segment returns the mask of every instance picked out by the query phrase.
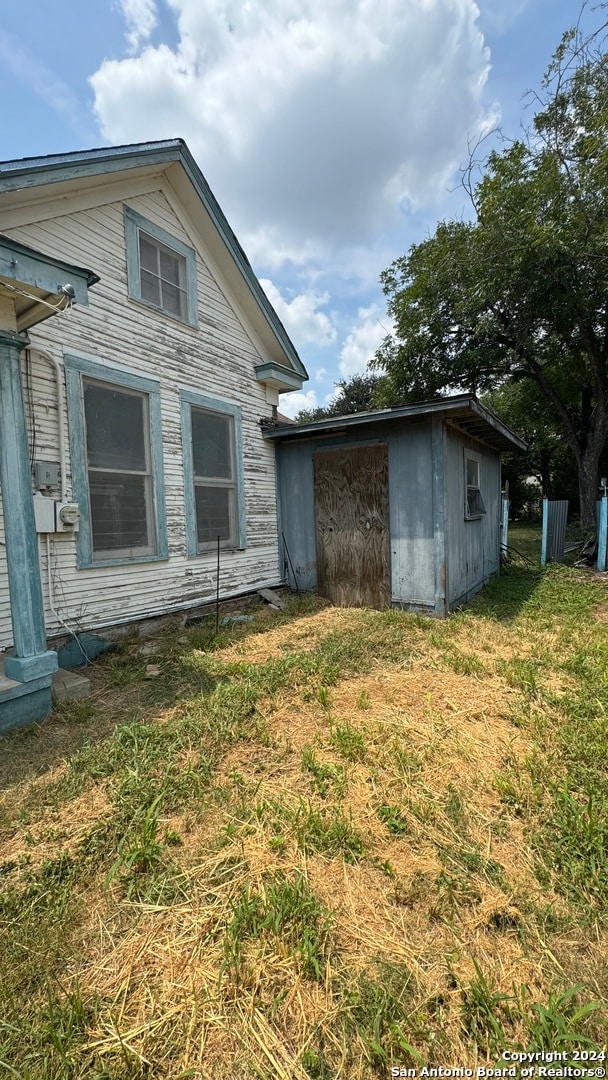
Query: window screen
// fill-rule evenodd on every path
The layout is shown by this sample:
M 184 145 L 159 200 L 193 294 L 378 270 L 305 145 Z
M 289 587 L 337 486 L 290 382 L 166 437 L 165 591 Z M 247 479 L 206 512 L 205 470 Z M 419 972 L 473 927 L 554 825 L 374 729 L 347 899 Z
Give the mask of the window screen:
M 83 383 L 89 495 L 94 558 L 102 558 L 106 554 L 115 557 L 154 554 L 156 550 L 149 445 L 148 395 L 85 379 Z
M 483 516 L 486 512 L 480 489 L 480 462 L 478 458 L 465 453 L 466 495 L 465 517 L 470 518 L 475 518 Z
M 237 545 L 235 464 L 234 459 L 234 428 L 232 416 L 192 407 L 191 412 L 192 446 L 197 534 L 199 549 L 203 549 L 219 541 L 227 546 Z

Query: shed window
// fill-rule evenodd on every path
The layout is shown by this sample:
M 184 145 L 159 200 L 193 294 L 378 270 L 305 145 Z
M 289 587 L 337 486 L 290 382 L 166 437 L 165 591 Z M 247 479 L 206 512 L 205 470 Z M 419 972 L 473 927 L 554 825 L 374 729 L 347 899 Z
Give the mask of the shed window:
M 193 326 L 197 325 L 196 257 L 194 249 L 173 236 L 165 229 L 140 215 L 129 207 L 124 207 L 127 260 L 127 271 L 129 295 L 134 299 L 163 313 Z
M 465 478 L 466 492 L 465 519 L 474 519 L 485 515 L 486 511 L 481 492 L 481 464 L 479 455 L 466 451 L 465 456 Z
M 84 378 L 83 386 L 87 466 L 93 560 L 112 558 L 133 558 L 156 554 L 156 537 L 154 520 L 148 394 Z

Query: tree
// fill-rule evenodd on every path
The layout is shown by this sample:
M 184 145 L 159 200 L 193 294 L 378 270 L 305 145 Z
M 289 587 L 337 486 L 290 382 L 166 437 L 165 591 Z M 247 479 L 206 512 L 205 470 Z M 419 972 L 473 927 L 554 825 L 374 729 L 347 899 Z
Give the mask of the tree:
M 371 410 L 375 407 L 375 392 L 380 378 L 372 374 L 356 374 L 347 379 L 341 380 L 334 384 L 340 391 L 336 398 L 329 406 L 317 408 L 313 410 L 302 410 L 295 417 L 297 423 L 307 423 L 315 420 Z
M 508 381 L 496 390 L 483 396 L 483 403 L 499 414 L 506 423 L 523 437 L 528 447 L 527 451 L 516 450 L 504 455 L 502 470 L 503 482 L 508 481 L 510 504 L 514 516 L 519 516 L 536 493 L 537 500 L 541 493 L 548 498 L 568 499 L 571 503 L 577 501 L 577 474 L 576 461 L 564 437 L 559 433 L 556 418 L 547 399 L 539 396 L 534 382 L 525 379 L 518 381 Z M 536 490 L 528 481 L 540 485 Z
M 396 326 L 395 336 L 386 339 L 371 366 L 386 373 L 377 390 L 382 404 L 432 396 L 458 389 L 479 392 L 494 390 L 508 381 L 525 381 L 546 404 L 576 459 L 582 522 L 594 529 L 600 457 L 608 435 L 608 58 L 603 50 L 606 23 L 585 38 L 578 28 L 564 34 L 543 82 L 543 98 L 535 99 L 538 109 L 527 137 L 490 154 L 476 185 L 470 168 L 464 176 L 476 215 L 473 221 L 441 222 L 433 236 L 417 245 L 384 272 L 381 279 Z

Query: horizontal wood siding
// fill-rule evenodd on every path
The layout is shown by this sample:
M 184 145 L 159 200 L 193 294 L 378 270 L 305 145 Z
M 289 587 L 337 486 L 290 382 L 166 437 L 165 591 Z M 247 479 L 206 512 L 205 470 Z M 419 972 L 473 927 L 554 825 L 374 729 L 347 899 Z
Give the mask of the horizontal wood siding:
M 271 413 L 263 386 L 255 380 L 254 367 L 266 360 L 237 314 L 238 298 L 228 298 L 220 280 L 210 271 L 196 236 L 189 233 L 162 189 L 125 200 L 130 207 L 197 251 L 198 330 L 128 298 L 123 201 L 12 229 L 10 236 L 51 255 L 94 270 L 102 280 L 89 292 L 89 307 L 75 307 L 70 315 L 54 316 L 30 332 L 31 342 L 61 360 L 64 352 L 79 353 L 106 365 L 110 380 L 113 364 L 160 381 L 169 558 L 167 562 L 77 569 L 74 537 L 60 534 L 51 539 L 51 567 L 46 566 L 46 541 L 40 543 L 48 635 L 65 631 L 48 604 L 48 575 L 52 577 L 56 608 L 63 620 L 76 629 L 89 629 L 202 603 L 215 595 L 215 554 L 187 558 L 184 517 L 184 490 L 179 389 L 187 389 L 240 405 L 242 418 L 247 550 L 221 553 L 221 593 L 226 596 L 280 582 L 276 503 L 275 447 L 263 439 L 258 421 Z M 35 354 L 23 362 L 24 393 L 34 459 L 58 462 L 58 418 L 53 367 Z M 0 647 L 11 643 L 11 633 L 3 556 L 0 552 Z
M 500 455 L 483 444 L 467 437 L 448 427 L 446 445 L 447 465 L 447 508 L 446 531 L 448 559 L 448 587 L 450 605 L 462 601 L 480 589 L 491 575 L 498 572 L 500 564 Z M 465 448 L 480 454 L 480 472 L 481 492 L 486 512 L 482 517 L 472 520 L 465 520 L 465 477 L 464 454 Z

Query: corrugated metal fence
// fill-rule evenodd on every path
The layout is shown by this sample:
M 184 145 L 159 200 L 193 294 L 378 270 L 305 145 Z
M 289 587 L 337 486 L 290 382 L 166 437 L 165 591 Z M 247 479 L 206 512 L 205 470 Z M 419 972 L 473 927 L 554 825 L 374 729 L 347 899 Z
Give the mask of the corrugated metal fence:
M 602 572 L 606 572 L 608 560 L 608 497 L 604 496 L 597 503 L 598 546 L 597 559 L 597 569 Z
M 544 497 L 543 502 L 542 533 L 541 566 L 551 562 L 564 562 L 565 537 L 568 511 L 568 500 L 551 501 Z

